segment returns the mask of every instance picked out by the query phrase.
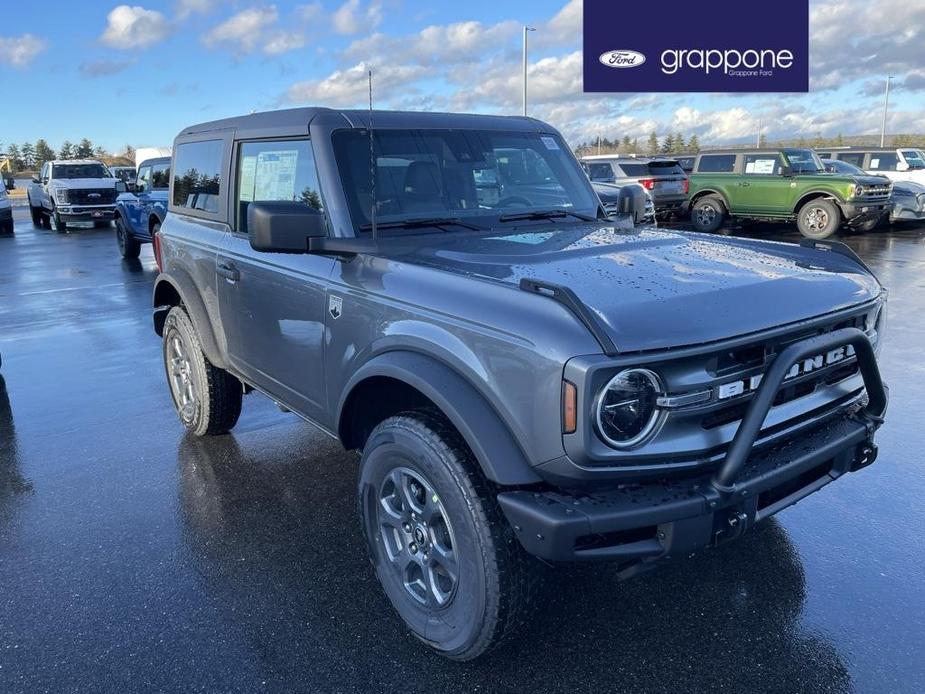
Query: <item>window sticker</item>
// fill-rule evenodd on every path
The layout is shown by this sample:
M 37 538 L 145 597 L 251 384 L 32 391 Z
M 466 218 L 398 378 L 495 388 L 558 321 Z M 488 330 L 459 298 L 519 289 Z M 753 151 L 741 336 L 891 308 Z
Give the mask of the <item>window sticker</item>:
M 878 158 L 872 158 L 870 164 L 870 168 L 873 169 L 878 169 L 880 164 L 880 159 Z
M 256 180 L 254 188 L 254 200 L 295 200 L 295 180 L 298 150 L 285 150 L 283 151 L 265 151 L 259 153 L 256 163 Z
M 772 174 L 774 171 L 775 163 L 775 159 L 762 159 L 754 162 L 754 173 L 759 174 Z
M 542 136 L 541 140 L 548 150 L 558 150 L 560 149 L 557 142 L 556 142 L 555 138 L 547 136 Z
M 242 160 L 239 189 L 240 193 L 240 200 L 249 202 L 254 200 L 255 177 L 256 175 L 257 157 L 253 156 L 245 156 Z

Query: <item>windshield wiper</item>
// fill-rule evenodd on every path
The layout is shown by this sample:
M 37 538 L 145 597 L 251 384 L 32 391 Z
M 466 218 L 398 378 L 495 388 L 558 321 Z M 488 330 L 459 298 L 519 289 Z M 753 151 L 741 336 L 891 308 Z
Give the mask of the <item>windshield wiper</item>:
M 569 216 L 574 217 L 583 221 L 596 221 L 596 217 L 591 216 L 563 209 L 554 209 L 550 210 L 538 210 L 520 213 L 511 213 L 502 215 L 498 218 L 501 223 L 512 221 L 533 220 L 552 219 L 563 218 Z
M 377 222 L 376 229 L 410 229 L 426 227 L 436 227 L 452 225 L 457 226 L 476 231 L 482 231 L 486 228 L 464 221 L 459 218 L 427 218 L 409 219 L 384 222 Z M 367 223 L 359 226 L 361 231 L 368 231 L 372 229 L 372 224 Z

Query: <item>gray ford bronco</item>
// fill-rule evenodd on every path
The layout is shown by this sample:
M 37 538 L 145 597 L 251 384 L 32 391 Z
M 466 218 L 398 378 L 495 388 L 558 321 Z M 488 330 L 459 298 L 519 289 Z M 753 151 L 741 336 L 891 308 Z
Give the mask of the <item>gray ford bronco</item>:
M 612 560 L 623 578 L 737 537 L 764 519 L 875 459 L 874 433 L 882 422 L 888 398 L 875 361 L 886 321 L 886 292 L 862 261 L 842 244 L 808 240 L 792 245 L 654 229 L 607 218 L 582 169 L 557 131 L 541 121 L 518 117 L 349 111 L 309 108 L 256 114 L 189 127 L 175 139 L 168 214 L 153 244 L 159 269 L 153 298 L 155 331 L 162 336 L 167 381 L 181 421 L 193 435 L 223 435 L 236 424 L 246 392 L 259 391 L 361 454 L 358 485 L 359 515 L 375 570 L 387 597 L 415 636 L 450 658 L 469 660 L 500 643 L 528 613 L 537 561 Z

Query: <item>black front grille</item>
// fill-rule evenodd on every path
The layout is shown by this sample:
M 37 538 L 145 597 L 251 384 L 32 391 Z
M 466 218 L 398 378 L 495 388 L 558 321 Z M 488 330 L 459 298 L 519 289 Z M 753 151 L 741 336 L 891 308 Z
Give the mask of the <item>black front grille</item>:
M 71 204 L 86 205 L 101 205 L 112 204 L 116 202 L 117 193 L 113 188 L 107 189 L 68 189 L 68 201 Z

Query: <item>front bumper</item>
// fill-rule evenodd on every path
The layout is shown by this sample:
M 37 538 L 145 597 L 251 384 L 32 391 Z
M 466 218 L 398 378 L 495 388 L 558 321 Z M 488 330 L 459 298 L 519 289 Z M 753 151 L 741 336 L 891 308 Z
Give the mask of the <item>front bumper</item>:
M 96 206 L 74 205 L 62 206 L 58 206 L 58 215 L 66 222 L 81 222 L 112 221 L 115 217 L 115 205 Z
M 641 484 L 623 484 L 609 491 L 586 493 L 557 490 L 540 492 L 522 490 L 499 493 L 498 501 L 525 550 L 548 561 L 613 560 L 623 565 L 627 574 L 644 569 L 660 560 L 691 553 L 741 535 L 748 528 L 814 492 L 840 476 L 871 464 L 877 456 L 872 436 L 884 419 L 888 396 L 876 364 L 874 352 L 867 335 L 852 327 L 793 343 L 777 357 L 766 374 L 719 468 L 693 477 L 671 477 Z M 867 401 L 831 417 L 817 427 L 757 452 L 753 450 L 759 431 L 791 365 L 809 355 L 847 344 L 854 346 L 867 392 Z
M 893 207 L 889 200 L 885 200 L 868 202 L 864 201 L 856 201 L 844 203 L 840 205 L 841 210 L 846 223 L 849 227 L 859 225 L 869 220 L 878 218 L 890 212 Z
M 901 221 L 918 221 L 925 220 L 925 203 L 921 204 L 909 199 L 909 204 L 904 204 L 896 201 L 892 206 L 890 212 L 890 222 Z

